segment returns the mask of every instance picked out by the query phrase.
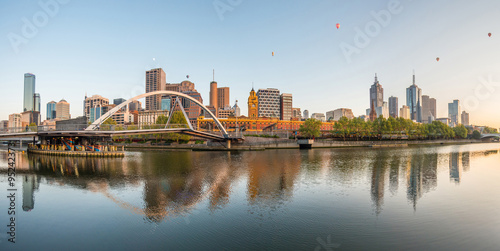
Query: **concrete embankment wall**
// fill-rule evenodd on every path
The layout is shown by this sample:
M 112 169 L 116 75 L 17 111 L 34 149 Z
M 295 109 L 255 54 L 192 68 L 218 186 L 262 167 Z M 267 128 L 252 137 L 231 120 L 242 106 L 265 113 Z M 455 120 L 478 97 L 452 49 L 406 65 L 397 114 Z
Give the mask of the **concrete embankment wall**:
M 314 148 L 325 148 L 348 147 L 398 147 L 412 145 L 422 145 L 445 144 L 458 144 L 477 143 L 481 143 L 481 140 L 414 140 L 376 141 L 347 141 L 325 140 L 315 140 L 312 146 Z M 299 148 L 299 147 L 295 140 L 283 139 L 257 138 L 255 137 L 246 137 L 244 141 L 240 144 L 233 144 L 233 147 L 246 147 L 250 146 L 255 147 L 259 147 L 269 149 L 292 148 Z
M 481 143 L 481 140 L 431 140 L 409 141 L 405 140 L 385 141 L 347 141 L 325 140 L 320 140 L 316 139 L 312 147 L 315 148 L 333 148 L 356 147 L 400 147 L 420 145 L 462 144 Z M 236 150 L 283 149 L 298 149 L 299 147 L 296 140 L 290 139 L 283 139 L 251 137 L 246 137 L 245 140 L 239 143 L 233 142 L 230 150 Z M 137 144 L 128 144 L 124 146 L 126 150 L 144 149 L 157 150 L 221 150 L 226 149 L 223 143 L 217 142 L 209 142 L 205 144 L 183 144 L 161 145 Z

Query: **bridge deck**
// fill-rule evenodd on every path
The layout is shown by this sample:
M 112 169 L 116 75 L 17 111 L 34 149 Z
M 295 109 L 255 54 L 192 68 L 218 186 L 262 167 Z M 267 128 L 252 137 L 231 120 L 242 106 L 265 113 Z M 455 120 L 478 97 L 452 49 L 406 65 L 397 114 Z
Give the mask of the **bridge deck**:
M 23 137 L 30 138 L 38 136 L 49 137 L 102 137 L 125 136 L 133 135 L 150 134 L 175 133 L 179 133 L 208 139 L 219 140 L 225 140 L 230 139 L 219 135 L 188 129 L 190 128 L 168 128 L 166 129 L 151 129 L 133 130 L 111 131 L 93 131 L 89 130 L 71 131 L 51 131 L 29 132 L 10 133 L 6 133 L 0 134 L 0 138 L 10 138 Z

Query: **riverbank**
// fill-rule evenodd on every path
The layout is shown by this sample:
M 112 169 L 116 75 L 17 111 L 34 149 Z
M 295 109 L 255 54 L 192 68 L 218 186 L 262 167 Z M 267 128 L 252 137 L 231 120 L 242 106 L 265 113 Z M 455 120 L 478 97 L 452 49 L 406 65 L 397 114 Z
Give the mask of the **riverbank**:
M 269 149 L 299 149 L 299 146 L 296 140 L 288 139 L 253 138 L 253 137 L 247 137 L 244 142 L 238 143 L 233 143 L 229 150 L 217 142 L 211 142 L 203 144 L 182 144 L 162 145 L 140 144 L 117 144 L 124 146 L 125 150 L 176 150 L 199 151 L 259 151 Z M 385 148 L 393 148 L 428 145 L 451 145 L 481 143 L 485 143 L 484 141 L 471 139 L 465 139 L 461 140 L 415 140 L 375 141 L 348 141 L 326 140 L 315 140 L 311 148 L 343 148 L 362 147 Z

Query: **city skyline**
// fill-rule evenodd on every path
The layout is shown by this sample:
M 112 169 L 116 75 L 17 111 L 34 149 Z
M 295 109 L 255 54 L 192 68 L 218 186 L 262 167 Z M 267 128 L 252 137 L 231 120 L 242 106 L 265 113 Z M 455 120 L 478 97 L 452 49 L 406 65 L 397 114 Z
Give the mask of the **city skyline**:
M 354 40 L 368 25 L 378 21 L 377 14 L 389 12 L 388 1 L 342 4 L 319 1 L 312 3 L 297 2 L 296 7 L 282 8 L 285 3 L 266 3 L 266 8 L 262 8 L 263 2 L 244 2 L 225 13 L 222 21 L 211 3 L 199 3 L 192 22 L 185 21 L 174 28 L 174 20 L 193 9 L 181 4 L 162 4 L 154 9 L 134 2 L 120 5 L 102 4 L 100 10 L 89 9 L 90 3 L 71 2 L 61 7 L 27 44 L 21 44 L 17 53 L 12 46 L 7 34 L 21 34 L 24 16 L 28 20 L 44 8 L 27 1 L 4 4 L 0 29 L 5 38 L 0 43 L 1 52 L 5 59 L 0 64 L 0 82 L 5 88 L 0 117 L 7 120 L 9 114 L 22 112 L 22 74 L 29 72 L 37 75 L 37 92 L 41 95 L 42 113 L 45 118 L 47 101 L 64 99 L 71 103 L 71 117 L 82 116 L 84 92 L 111 98 L 130 98 L 145 91 L 144 70 L 162 67 L 167 74 L 167 83 L 181 83 L 188 73 L 204 98 L 208 101 L 209 85 L 215 68 L 215 79 L 220 85 L 232 88 L 230 104 L 237 100 L 246 100 L 253 81 L 256 89 L 274 88 L 294 94 L 294 106 L 317 114 L 343 107 L 350 108 L 356 116 L 363 115 L 366 108 L 366 87 L 372 82 L 375 71 L 384 88 L 386 97 L 393 96 L 400 98 L 400 107 L 405 101 L 405 88 L 411 85 L 411 70 L 416 69 L 417 83 L 423 94 L 437 99 L 437 118 L 447 117 L 447 104 L 458 98 L 463 106 L 475 104 L 474 109 L 461 108 L 471 114 L 471 123 L 500 128 L 500 119 L 492 108 L 499 105 L 500 89 L 496 83 L 500 76 L 497 70 L 500 64 L 496 59 L 500 54 L 494 47 L 498 31 L 492 25 L 499 20 L 494 11 L 500 3 L 488 0 L 480 7 L 461 1 L 454 2 L 455 9 L 444 3 L 398 1 L 400 9 L 384 22 L 379 22 L 379 29 L 359 51 L 346 58 L 343 52 L 345 45 L 355 46 Z M 136 10 L 141 13 L 163 11 L 173 15 L 156 20 L 143 15 L 138 20 L 128 20 L 126 15 L 117 14 L 116 22 L 105 16 L 112 8 L 127 11 Z M 154 41 L 167 37 L 187 37 L 180 42 L 170 40 L 166 43 L 151 42 L 153 34 L 160 36 Z M 84 26 L 79 23 L 90 10 L 97 17 Z M 232 32 L 242 28 L 249 30 L 237 37 L 231 37 Z M 221 38 L 213 41 L 196 42 L 209 35 Z M 463 23 L 464 13 L 478 17 Z M 152 24 L 161 29 L 159 33 L 154 28 L 142 29 Z M 270 21 L 279 18 L 281 22 L 269 25 Z M 247 114 L 246 106 L 242 105 L 241 114 Z M 334 27 L 337 22 L 343 24 L 339 30 Z M 474 94 L 476 89 L 482 94 L 481 98 Z M 124 34 L 130 34 L 130 42 L 125 39 Z M 117 27 L 116 31 L 109 31 L 110 26 Z M 421 20 L 422 13 L 426 14 L 426 19 Z M 259 20 L 251 19 L 258 14 Z M 492 38 L 486 35 L 492 31 Z M 90 33 L 95 29 L 97 34 Z

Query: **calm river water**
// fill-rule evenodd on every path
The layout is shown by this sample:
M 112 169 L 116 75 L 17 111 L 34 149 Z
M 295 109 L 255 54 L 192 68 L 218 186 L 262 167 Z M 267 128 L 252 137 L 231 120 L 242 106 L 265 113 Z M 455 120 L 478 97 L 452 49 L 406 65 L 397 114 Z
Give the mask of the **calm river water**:
M 216 152 L 158 151 L 128 152 L 123 159 L 74 158 L 17 154 L 15 244 L 8 242 L 9 207 L 6 151 L 0 151 L 0 250 L 462 250 L 500 250 L 500 144 L 474 144 L 470 145 L 415 147 L 392 149 L 371 149 L 367 148 L 345 149 L 271 150 L 252 152 Z

